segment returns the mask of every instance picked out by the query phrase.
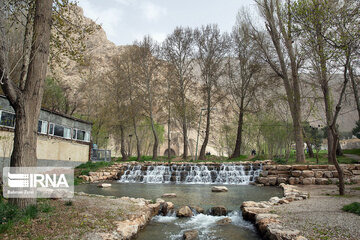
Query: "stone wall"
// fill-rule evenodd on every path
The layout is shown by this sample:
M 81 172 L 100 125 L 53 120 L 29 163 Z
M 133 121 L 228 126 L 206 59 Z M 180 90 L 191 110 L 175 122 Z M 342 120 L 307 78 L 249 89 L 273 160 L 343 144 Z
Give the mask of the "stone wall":
M 297 184 L 310 185 L 315 185 L 336 184 L 338 181 L 338 174 L 336 170 L 334 165 L 264 165 L 262 173 L 261 171 L 260 176 L 257 180 L 257 183 L 267 185 L 278 185 L 284 183 L 293 185 Z M 360 183 L 360 164 L 349 164 L 345 165 L 341 165 L 342 169 L 344 170 L 345 180 L 346 183 Z

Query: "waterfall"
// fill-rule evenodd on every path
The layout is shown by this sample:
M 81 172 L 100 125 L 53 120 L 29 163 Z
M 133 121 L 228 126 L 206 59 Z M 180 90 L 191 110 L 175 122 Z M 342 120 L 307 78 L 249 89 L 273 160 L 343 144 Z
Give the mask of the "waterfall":
M 183 164 L 179 165 L 174 164 L 170 165 L 152 165 L 148 166 L 140 165 L 134 165 L 128 166 L 121 176 L 118 182 L 129 183 L 161 183 L 196 184 L 224 184 L 245 185 L 255 181 L 255 178 L 259 176 L 262 167 L 261 164 L 253 165 L 222 164 L 205 165 L 191 164 Z

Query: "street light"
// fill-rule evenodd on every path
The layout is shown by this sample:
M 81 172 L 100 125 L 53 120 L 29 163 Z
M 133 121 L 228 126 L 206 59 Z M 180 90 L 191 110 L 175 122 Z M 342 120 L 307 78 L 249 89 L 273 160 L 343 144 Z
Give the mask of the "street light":
M 197 138 L 196 145 L 195 160 L 196 162 L 197 158 L 198 146 L 199 137 L 200 129 L 202 114 L 202 112 L 207 110 L 207 108 L 201 108 L 200 115 L 199 123 L 198 128 Z M 210 111 L 215 110 L 217 109 L 214 107 L 212 107 L 211 109 L 210 107 Z

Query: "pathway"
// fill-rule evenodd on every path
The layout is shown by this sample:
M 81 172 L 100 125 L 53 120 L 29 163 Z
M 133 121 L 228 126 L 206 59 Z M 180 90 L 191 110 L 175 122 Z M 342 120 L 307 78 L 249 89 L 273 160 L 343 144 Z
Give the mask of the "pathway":
M 352 213 L 348 213 L 341 210 L 344 205 L 354 202 L 360 202 L 360 184 L 346 186 L 346 197 L 338 197 L 338 189 L 336 185 L 315 185 L 297 186 L 301 191 L 310 192 L 310 198 L 304 201 L 298 201 L 273 207 L 273 211 L 282 217 L 285 227 L 294 228 L 300 230 L 302 234 L 310 240 L 313 239 L 344 240 L 356 240 L 360 239 L 360 230 L 359 226 L 360 220 L 360 216 Z
M 357 160 L 360 164 L 360 156 L 359 155 L 351 154 L 344 154 L 344 156 L 345 156 L 352 159 Z

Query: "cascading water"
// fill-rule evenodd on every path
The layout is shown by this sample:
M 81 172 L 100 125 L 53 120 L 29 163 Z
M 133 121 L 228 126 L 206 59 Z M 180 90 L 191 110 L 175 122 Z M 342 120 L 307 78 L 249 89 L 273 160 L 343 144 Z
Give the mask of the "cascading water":
M 163 165 L 148 166 L 138 165 L 129 166 L 120 177 L 119 182 L 128 183 L 170 183 L 193 184 L 223 184 L 246 185 L 254 181 L 256 177 L 258 177 L 261 171 L 261 165 L 240 165 L 232 164 L 210 165 L 182 164 L 178 165 L 173 164 L 169 166 Z

